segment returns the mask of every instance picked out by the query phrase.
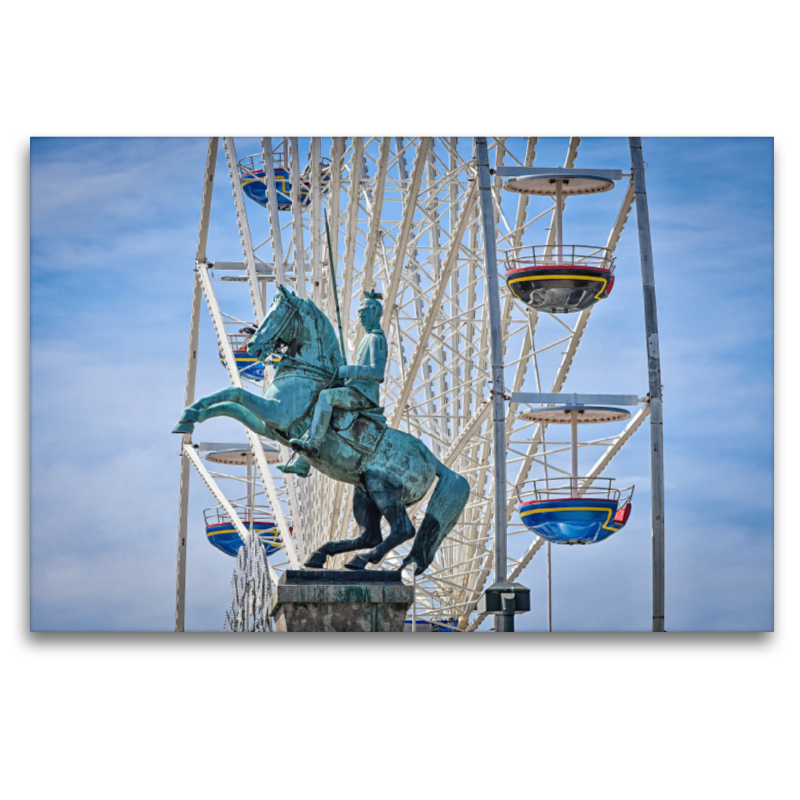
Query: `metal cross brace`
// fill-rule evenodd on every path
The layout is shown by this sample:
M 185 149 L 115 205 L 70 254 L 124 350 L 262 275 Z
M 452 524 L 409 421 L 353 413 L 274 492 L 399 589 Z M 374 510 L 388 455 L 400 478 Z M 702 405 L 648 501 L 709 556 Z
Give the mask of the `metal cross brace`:
M 560 176 L 567 178 L 574 176 L 589 177 L 618 181 L 624 176 L 621 170 L 609 170 L 566 168 L 559 167 L 549 168 L 544 168 L 504 166 L 495 169 L 494 174 L 503 177 L 536 176 L 537 175 Z
M 597 394 L 561 393 L 524 393 L 511 392 L 511 403 L 541 404 L 562 403 L 588 405 L 611 405 L 634 406 L 646 401 L 646 398 L 640 398 L 635 395 Z

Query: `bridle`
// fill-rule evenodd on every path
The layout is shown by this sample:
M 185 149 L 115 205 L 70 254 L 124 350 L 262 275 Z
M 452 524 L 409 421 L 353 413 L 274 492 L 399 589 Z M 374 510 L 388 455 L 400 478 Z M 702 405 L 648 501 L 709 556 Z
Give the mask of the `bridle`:
M 289 325 L 299 316 L 299 310 L 287 299 L 284 300 L 288 306 L 291 312 L 286 314 L 284 318 L 280 323 L 277 330 L 272 336 L 270 340 L 261 347 L 262 351 L 267 349 L 265 345 L 272 342 L 272 348 L 280 344 L 285 344 L 285 342 L 281 342 L 281 338 Z M 256 336 L 259 334 L 256 331 Z

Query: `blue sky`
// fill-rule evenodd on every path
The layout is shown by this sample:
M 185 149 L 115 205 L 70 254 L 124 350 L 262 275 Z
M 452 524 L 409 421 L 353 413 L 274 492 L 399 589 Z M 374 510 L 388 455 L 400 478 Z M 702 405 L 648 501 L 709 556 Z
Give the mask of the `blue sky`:
M 31 145 L 31 621 L 36 630 L 172 630 L 173 622 L 178 463 L 176 438 L 168 434 L 182 402 L 193 263 L 206 144 L 204 139 L 33 139 Z M 663 369 L 667 492 L 667 626 L 669 630 L 768 630 L 772 629 L 773 147 L 769 138 L 644 138 L 653 242 Z M 647 630 L 649 626 L 649 497 L 643 484 L 649 472 L 647 425 L 612 465 L 616 476 L 638 479 L 636 515 L 625 531 L 597 548 L 553 548 L 554 627 L 560 630 Z M 639 371 L 644 334 L 636 228 L 631 218 L 618 248 L 618 281 L 612 296 L 593 318 L 569 390 L 589 389 L 579 381 L 610 373 L 638 384 L 617 389 L 646 392 L 646 375 Z M 233 562 L 204 543 L 201 510 L 214 504 L 200 481 L 193 481 L 191 502 L 187 629 L 219 631 L 229 599 Z M 585 241 L 604 240 L 620 198 L 603 203 L 592 200 L 570 208 L 564 222 Z M 627 168 L 627 146 L 622 139 L 585 139 L 578 162 L 584 166 Z M 212 260 L 239 257 L 227 248 L 231 199 L 219 180 L 209 250 Z M 521 579 L 532 588 L 534 611 L 518 621 L 520 630 L 545 628 L 544 559 L 537 555 Z M 226 382 L 221 366 L 206 358 L 199 367 L 198 394 L 214 391 Z M 540 141 L 536 165 L 563 164 L 565 138 Z M 200 351 L 213 349 L 213 335 L 204 316 Z M 231 422 L 214 436 L 242 436 Z

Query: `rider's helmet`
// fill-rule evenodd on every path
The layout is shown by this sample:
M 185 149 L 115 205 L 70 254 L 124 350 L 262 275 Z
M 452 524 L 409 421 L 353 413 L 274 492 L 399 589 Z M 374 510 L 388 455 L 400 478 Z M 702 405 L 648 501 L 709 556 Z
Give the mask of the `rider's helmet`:
M 359 317 L 362 323 L 367 330 L 378 326 L 383 312 L 383 307 L 380 301 L 384 296 L 378 291 L 372 290 L 368 290 L 364 292 L 364 297 L 359 307 Z

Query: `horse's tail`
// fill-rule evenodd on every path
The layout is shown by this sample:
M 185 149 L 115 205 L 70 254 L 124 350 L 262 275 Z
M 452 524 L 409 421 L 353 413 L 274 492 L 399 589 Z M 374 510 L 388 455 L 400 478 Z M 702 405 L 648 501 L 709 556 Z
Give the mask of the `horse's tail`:
M 417 532 L 410 552 L 403 562 L 403 567 L 412 562 L 417 564 L 415 571 L 417 575 L 421 574 L 431 563 L 441 543 L 454 527 L 466 504 L 470 493 L 470 488 L 467 480 L 439 462 L 436 473 L 439 480 L 426 509 L 426 514 Z

